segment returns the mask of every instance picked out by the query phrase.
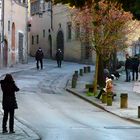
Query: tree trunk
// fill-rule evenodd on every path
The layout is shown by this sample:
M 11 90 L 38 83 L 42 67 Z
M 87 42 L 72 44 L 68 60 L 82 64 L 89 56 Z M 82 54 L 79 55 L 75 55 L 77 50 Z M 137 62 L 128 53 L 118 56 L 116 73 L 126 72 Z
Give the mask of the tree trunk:
M 115 49 L 114 48 L 113 59 L 113 71 L 116 71 L 117 59 L 117 53 Z
M 97 85 L 98 71 L 98 66 L 99 60 L 99 56 L 96 52 L 96 62 L 95 71 L 94 78 L 93 82 L 94 80 L 93 85 L 94 89 L 93 87 L 94 90 L 93 91 L 95 94 L 97 91 Z
M 98 85 L 101 87 L 105 87 L 105 83 L 104 70 L 104 62 L 101 55 L 99 56 L 99 60 L 98 64 L 99 62 L 98 67 L 98 79 L 97 82 L 98 80 Z

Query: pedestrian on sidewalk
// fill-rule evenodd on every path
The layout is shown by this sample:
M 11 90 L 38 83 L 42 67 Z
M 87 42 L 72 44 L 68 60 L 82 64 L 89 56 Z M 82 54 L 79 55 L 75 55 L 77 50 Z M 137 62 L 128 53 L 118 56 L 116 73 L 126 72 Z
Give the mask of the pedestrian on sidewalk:
M 131 81 L 131 74 L 130 74 L 132 70 L 132 60 L 129 55 L 130 54 L 126 54 L 125 68 L 126 76 L 126 80 L 124 81 L 129 82 Z
M 56 53 L 56 58 L 58 67 L 61 67 L 63 56 L 61 49 L 58 49 Z
M 14 128 L 14 115 L 15 109 L 19 108 L 18 107 L 16 99 L 15 92 L 19 91 L 19 89 L 16 85 L 14 80 L 11 74 L 6 74 L 5 78 L 4 79 L 0 81 L 1 87 L 3 94 L 2 106 L 4 111 L 4 114 L 2 124 L 2 131 L 3 133 L 7 133 L 8 132 L 7 127 L 7 121 L 9 117 L 9 133 L 15 133 Z
M 107 76 L 109 77 L 106 77 L 106 83 L 105 88 L 101 89 L 99 93 L 96 98 L 100 99 L 100 98 L 102 94 L 102 93 L 106 92 L 104 93 L 113 93 L 113 79 L 115 79 L 111 76 Z
M 44 54 L 41 48 L 40 48 L 36 51 L 35 58 L 37 62 L 36 63 L 37 69 L 39 69 L 39 62 L 40 64 L 41 69 L 43 69 L 43 62 Z
M 132 78 L 133 82 L 136 78 L 136 82 L 138 79 L 138 71 L 139 63 L 139 59 L 137 55 L 135 55 L 132 60 L 132 76 L 133 80 Z

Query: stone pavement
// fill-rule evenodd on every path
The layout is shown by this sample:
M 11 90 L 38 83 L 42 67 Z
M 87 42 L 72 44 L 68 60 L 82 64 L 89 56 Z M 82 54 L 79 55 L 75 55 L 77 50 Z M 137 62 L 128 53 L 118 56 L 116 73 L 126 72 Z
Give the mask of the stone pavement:
M 19 119 L 15 118 L 15 132 L 17 133 L 11 134 L 3 134 L 2 131 L 2 126 L 1 128 L 2 124 L 3 112 L 1 104 L 0 105 L 0 140 L 40 140 L 40 138 L 34 131 L 24 124 L 21 122 L 17 120 Z M 18 64 L 12 67 L 8 68 L 4 68 L 0 69 L 0 76 L 2 79 L 3 75 L 5 75 L 7 73 L 13 73 L 21 71 L 28 69 L 34 68 L 36 66 L 32 64 L 35 63 L 33 59 L 30 58 L 30 62 L 27 64 Z M 1 102 L 1 98 L 0 100 Z
M 107 104 L 103 104 L 101 100 L 98 99 L 93 96 L 87 96 L 86 93 L 87 89 L 85 89 L 85 84 L 92 83 L 93 77 L 93 71 L 89 73 L 84 73 L 83 76 L 79 76 L 78 79 L 76 88 L 71 88 L 71 78 L 69 81 L 66 87 L 66 90 L 81 98 L 98 107 L 104 110 L 120 117 L 137 123 L 140 123 L 140 118 L 138 118 L 138 106 L 140 106 L 140 82 L 138 81 L 125 82 L 125 74 L 123 71 L 121 74 L 121 78 L 120 76 L 119 80 L 113 80 L 114 88 L 114 90 L 117 95 L 118 96 L 115 96 L 113 103 L 112 101 L 112 106 L 107 106 Z M 120 106 L 120 97 L 121 93 L 127 93 L 128 95 L 128 108 L 124 109 L 121 109 Z
M 92 83 L 93 77 L 93 71 L 90 73 L 84 74 L 83 76 L 79 76 L 78 81 L 77 87 L 74 89 L 75 88 L 71 88 L 71 78 L 67 84 L 66 89 L 66 90 L 95 105 L 111 113 L 123 118 L 133 121 L 137 123 L 140 123 L 140 119 L 138 117 L 138 106 L 140 106 L 140 82 L 132 82 L 134 81 L 128 82 L 124 82 L 125 78 L 125 74 L 124 76 L 123 72 L 119 80 L 115 80 L 113 81 L 114 85 L 114 89 L 117 95 L 114 100 L 112 106 L 106 106 L 108 105 L 102 103 L 101 101 L 97 99 L 93 96 L 87 96 L 86 93 L 87 89 L 85 89 L 85 84 L 90 83 Z M 16 133 L 14 134 L 2 134 L 2 129 L 0 126 L 0 140 L 39 140 L 40 138 L 34 131 L 24 124 L 17 120 L 19 119 L 15 118 L 15 129 Z M 34 68 L 36 66 L 34 58 L 30 58 L 28 64 L 18 64 L 15 66 L 8 68 L 4 68 L 0 69 L 0 75 L 1 79 L 6 73 L 13 73 L 29 69 Z M 128 108 L 126 109 L 120 109 L 120 94 L 122 93 L 128 93 Z M 1 127 L 2 117 L 3 112 L 1 109 L 0 111 L 0 125 Z M 47 64 L 52 65 L 52 61 L 47 60 Z M 1 105 L 0 103 L 0 108 L 2 108 Z

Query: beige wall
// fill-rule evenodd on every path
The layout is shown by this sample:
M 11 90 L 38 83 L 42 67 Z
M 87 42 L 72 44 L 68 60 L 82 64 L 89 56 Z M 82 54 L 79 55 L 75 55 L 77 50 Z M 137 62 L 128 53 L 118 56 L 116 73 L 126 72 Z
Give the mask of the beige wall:
M 65 60 L 76 61 L 80 62 L 81 60 L 81 42 L 75 39 L 75 36 L 73 31 L 72 34 L 72 38 L 71 40 L 67 40 L 67 22 L 70 22 L 71 20 L 69 10 L 67 7 L 60 5 L 56 5 L 58 6 L 53 6 L 53 32 L 51 29 L 52 41 L 53 50 L 52 54 L 54 58 L 55 56 L 57 45 L 57 34 L 60 29 L 59 26 L 61 23 L 61 29 L 64 35 L 64 58 Z M 31 54 L 33 57 L 38 47 L 41 47 L 43 50 L 45 54 L 45 57 L 49 57 L 49 49 L 48 38 L 49 34 L 48 30 L 52 28 L 50 27 L 51 23 L 50 19 L 50 14 L 49 12 L 45 12 L 42 18 L 39 18 L 39 15 L 34 15 L 32 18 L 32 24 L 30 36 L 30 39 L 32 39 L 32 35 L 35 36 L 35 43 L 33 46 L 31 43 Z M 39 34 L 40 38 L 39 44 L 36 43 L 36 35 Z M 46 36 L 47 37 L 43 38 L 43 29 L 47 30 L 46 31 Z
M 10 0 L 5 0 L 5 13 L 4 17 L 5 15 L 4 22 L 5 22 L 4 27 L 5 25 L 4 30 L 4 34 L 6 38 L 6 39 L 8 42 L 8 66 L 13 65 L 11 59 L 11 51 L 12 53 L 11 46 L 11 39 L 12 35 L 11 37 L 12 27 L 12 23 L 15 23 L 15 40 L 16 48 L 15 46 L 16 50 L 15 48 L 16 59 L 15 63 L 18 63 L 19 59 L 18 52 L 19 51 L 18 48 L 19 44 L 18 43 L 18 32 L 23 33 L 24 36 L 23 41 L 23 58 L 25 62 L 27 57 L 27 49 L 26 32 L 26 19 L 27 21 L 26 12 L 26 8 L 22 6 L 18 5 Z M 8 21 L 10 21 L 10 31 L 8 31 Z
M 67 39 L 67 22 L 71 22 L 71 18 L 69 9 L 67 7 L 60 5 L 56 5 L 58 6 L 55 6 L 53 10 L 54 10 L 54 29 L 55 35 L 54 42 L 56 43 L 56 37 L 59 27 L 59 25 L 60 23 L 64 34 L 64 56 L 65 60 L 67 60 L 80 61 L 81 59 L 81 45 L 80 41 L 76 40 L 74 34 L 74 28 L 73 30 L 74 26 L 72 29 L 72 39 L 70 40 Z M 54 45 L 56 46 L 56 44 Z

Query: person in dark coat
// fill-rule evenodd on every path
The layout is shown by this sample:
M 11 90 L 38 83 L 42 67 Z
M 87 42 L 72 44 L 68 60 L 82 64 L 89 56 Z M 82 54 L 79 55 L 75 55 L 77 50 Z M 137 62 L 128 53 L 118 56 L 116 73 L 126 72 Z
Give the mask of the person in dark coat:
M 135 79 L 138 80 L 138 71 L 139 63 L 139 59 L 137 55 L 136 54 L 132 60 L 132 76 L 133 80 L 132 78 L 133 82 Z
M 131 78 L 131 73 L 130 75 L 132 68 L 132 60 L 128 54 L 126 54 L 125 68 L 126 74 L 126 80 L 124 81 L 129 82 L 130 82 Z
M 61 49 L 58 49 L 56 53 L 56 58 L 58 67 L 61 67 L 63 56 Z
M 35 58 L 37 62 L 36 65 L 37 65 L 37 69 L 39 69 L 39 62 L 42 70 L 43 68 L 43 62 L 44 54 L 41 48 L 40 48 L 36 51 Z
M 16 100 L 15 92 L 19 91 L 19 89 L 16 85 L 11 74 L 6 74 L 5 78 L 3 78 L 5 79 L 0 81 L 1 87 L 3 94 L 2 106 L 4 111 L 4 113 L 2 125 L 3 133 L 7 133 L 8 132 L 7 128 L 7 124 L 8 116 L 10 117 L 9 120 L 9 133 L 15 133 L 14 128 L 14 112 L 16 108 L 17 110 L 18 106 Z

